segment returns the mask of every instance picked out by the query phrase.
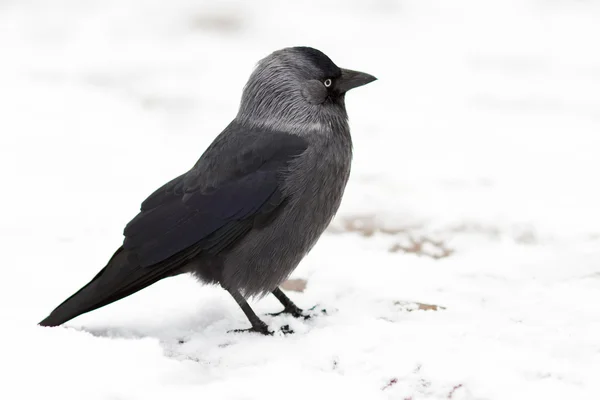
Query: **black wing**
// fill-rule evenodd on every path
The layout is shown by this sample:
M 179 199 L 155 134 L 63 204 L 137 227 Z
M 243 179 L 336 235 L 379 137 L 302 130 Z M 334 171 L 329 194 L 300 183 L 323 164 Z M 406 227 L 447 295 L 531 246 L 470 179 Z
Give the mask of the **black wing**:
M 307 149 L 307 142 L 299 136 L 284 133 L 249 130 L 242 133 L 239 127 L 229 127 L 209 148 L 192 170 L 174 179 L 149 196 L 142 204 L 141 211 L 124 229 L 125 238 L 123 248 L 135 256 L 139 266 L 146 267 L 162 262 L 192 247 L 196 253 L 203 250 L 219 250 L 232 243 L 251 228 L 253 220 L 259 216 L 265 216 L 275 211 L 285 199 L 281 183 L 289 162 Z

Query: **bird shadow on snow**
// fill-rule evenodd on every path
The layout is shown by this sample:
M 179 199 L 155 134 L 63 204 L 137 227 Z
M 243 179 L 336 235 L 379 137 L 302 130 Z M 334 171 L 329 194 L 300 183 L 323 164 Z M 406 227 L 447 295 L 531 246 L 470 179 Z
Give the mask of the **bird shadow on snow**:
M 172 315 L 155 318 L 148 314 L 136 316 L 128 319 L 120 317 L 107 324 L 94 323 L 71 326 L 75 330 L 87 333 L 100 338 L 137 340 L 142 339 L 156 339 L 161 343 L 165 343 L 187 341 L 190 336 L 204 332 L 208 333 L 221 329 L 237 329 L 234 325 L 244 323 L 236 318 L 231 318 L 230 312 L 214 307 L 213 308 L 187 314 Z
M 71 329 L 100 338 L 122 340 L 142 340 L 147 339 L 156 340 L 163 350 L 164 356 L 176 359 L 202 362 L 199 358 L 194 356 L 195 350 L 199 344 L 216 347 L 223 348 L 243 342 L 260 340 L 267 337 L 257 333 L 243 332 L 235 332 L 236 329 L 249 329 L 250 325 L 244 316 L 233 317 L 228 310 L 211 309 L 192 316 L 180 316 L 163 318 L 157 321 L 149 319 L 142 320 L 138 318 L 126 321 L 115 322 L 108 325 L 98 325 L 94 324 L 74 326 L 70 326 Z M 311 316 L 309 319 L 295 318 L 290 315 L 283 314 L 275 316 L 264 313 L 259 314 L 260 318 L 268 324 L 274 335 L 268 338 L 284 338 L 291 335 L 284 333 L 285 327 L 292 330 L 291 336 L 296 337 L 307 334 L 316 326 L 325 323 L 328 316 L 335 314 L 337 310 L 333 308 L 325 308 L 318 304 L 305 310 Z
M 216 327 L 208 326 L 198 326 L 192 330 L 184 320 L 174 324 L 163 321 L 163 324 L 140 326 L 88 326 L 72 327 L 77 331 L 89 334 L 98 338 L 114 340 L 129 340 L 136 341 L 149 339 L 155 341 L 161 348 L 164 356 L 180 360 L 187 360 L 201 362 L 200 358 L 194 356 L 194 351 L 184 350 L 182 346 L 189 346 L 199 342 L 209 342 L 219 347 L 226 347 L 240 339 L 236 333 L 226 333 L 234 328 L 232 323 L 216 323 L 217 326 L 228 327 L 219 331 Z

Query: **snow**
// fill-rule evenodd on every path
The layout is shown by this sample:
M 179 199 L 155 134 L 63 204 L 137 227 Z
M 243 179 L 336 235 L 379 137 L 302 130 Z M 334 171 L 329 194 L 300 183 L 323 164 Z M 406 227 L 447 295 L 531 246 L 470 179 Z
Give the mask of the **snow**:
M 4 274 L 0 284 L 1 398 L 98 399 L 414 399 L 600 399 L 600 192 L 597 175 L 600 168 L 600 54 L 595 50 L 600 33 L 598 1 L 467 1 L 415 0 L 262 2 L 173 0 L 167 3 L 156 1 L 0 1 L 0 152 L 2 223 L 0 227 Z M 347 96 L 355 148 L 353 171 L 342 207 L 329 230 L 292 276 L 308 281 L 304 293 L 287 292 L 300 307 L 314 307 L 318 315 L 307 321 L 265 315 L 281 308 L 271 297 L 251 304 L 273 330 L 289 323 L 296 334 L 270 337 L 226 332 L 249 324 L 228 294 L 184 276 L 165 280 L 135 295 L 53 329 L 35 326 L 51 309 L 89 280 L 120 244 L 122 228 L 153 189 L 187 169 L 236 112 L 241 89 L 257 60 L 278 48 L 302 44 L 322 49 L 339 65 L 372 73 L 380 80 Z

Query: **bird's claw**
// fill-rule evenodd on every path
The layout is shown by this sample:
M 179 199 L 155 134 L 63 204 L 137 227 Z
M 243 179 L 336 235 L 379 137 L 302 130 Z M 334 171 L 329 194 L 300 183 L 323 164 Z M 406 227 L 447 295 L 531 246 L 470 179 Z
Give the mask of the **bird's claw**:
M 284 314 L 288 314 L 295 318 L 309 319 L 312 317 L 309 315 L 304 313 L 302 309 L 295 307 L 297 308 L 287 308 L 283 310 L 280 312 L 267 314 L 267 315 L 275 317 Z
M 307 312 L 297 307 L 293 308 L 292 307 L 288 308 L 276 313 L 270 313 L 266 315 L 275 317 L 284 314 L 290 315 L 295 318 L 300 319 L 308 320 L 315 316 L 320 314 L 327 315 L 327 309 L 322 309 L 318 310 L 316 305 L 307 310 Z
M 261 325 L 257 325 L 250 327 L 252 328 L 244 329 L 237 329 L 228 331 L 228 333 L 259 333 L 266 336 L 269 336 L 273 335 L 273 332 L 269 330 L 268 326 L 265 324 Z
M 228 333 L 259 333 L 266 336 L 271 336 L 275 333 L 267 328 L 266 324 L 264 327 L 258 326 L 246 329 L 237 329 L 228 331 Z M 281 332 L 285 335 L 295 333 L 288 324 L 282 326 L 279 330 Z

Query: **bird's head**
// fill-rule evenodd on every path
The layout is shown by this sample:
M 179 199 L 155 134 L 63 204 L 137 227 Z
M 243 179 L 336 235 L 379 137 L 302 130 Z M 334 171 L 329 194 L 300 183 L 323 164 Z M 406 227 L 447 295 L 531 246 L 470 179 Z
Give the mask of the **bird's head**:
M 341 119 L 345 122 L 347 118 L 344 101 L 346 92 L 352 89 L 372 82 L 377 79 L 369 74 L 340 68 L 327 56 L 318 50 L 308 47 L 291 47 L 276 51 L 259 62 L 244 89 L 237 119 L 248 123 L 286 130 L 299 130 L 308 127 L 318 128 L 331 119 Z

